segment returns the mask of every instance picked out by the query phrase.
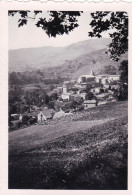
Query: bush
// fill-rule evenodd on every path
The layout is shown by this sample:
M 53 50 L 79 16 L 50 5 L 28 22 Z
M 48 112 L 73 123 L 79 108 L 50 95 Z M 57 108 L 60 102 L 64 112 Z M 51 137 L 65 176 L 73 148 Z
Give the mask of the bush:
M 20 121 L 13 121 L 15 122 L 11 121 L 10 124 L 9 130 L 16 130 L 20 128 L 21 126 L 22 128 L 22 122 Z
M 28 120 L 28 124 L 32 125 L 33 124 L 37 123 L 37 117 L 32 117 Z
M 28 122 L 30 117 L 28 116 L 30 115 L 25 114 L 24 116 L 23 114 L 22 121 L 23 126 L 24 125 L 28 125 L 29 123 Z
M 118 99 L 124 101 L 124 100 L 128 100 L 128 62 L 129 61 L 125 60 L 123 61 L 122 61 L 119 69 L 121 72 L 120 80 L 119 89 L 119 95 Z

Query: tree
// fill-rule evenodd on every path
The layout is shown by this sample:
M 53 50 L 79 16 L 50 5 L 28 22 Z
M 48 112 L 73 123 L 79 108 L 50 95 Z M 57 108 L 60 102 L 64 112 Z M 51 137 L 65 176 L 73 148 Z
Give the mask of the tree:
M 45 90 L 40 88 L 41 89 L 34 89 L 30 91 L 26 91 L 24 95 L 25 95 L 24 97 L 26 101 L 27 105 L 34 105 L 34 104 L 40 107 L 43 105 L 48 104 L 49 102 L 49 98 Z
M 119 100 L 127 100 L 128 98 L 128 62 L 129 61 L 126 60 L 122 61 L 119 69 L 119 70 L 121 73 L 120 77 L 119 92 Z
M 108 53 L 111 59 L 117 62 L 122 54 L 128 51 L 128 16 L 126 12 L 94 12 L 96 13 L 91 13 L 91 15 L 93 19 L 90 24 L 93 30 L 91 33 L 90 31 L 88 36 L 101 38 L 102 37 L 101 33 L 105 31 L 112 30 L 114 30 L 108 34 L 111 38 L 111 42 L 109 45 L 108 49 Z M 121 73 L 120 78 L 119 90 L 119 94 L 118 99 L 121 100 L 127 100 L 128 98 L 128 62 L 129 61 L 126 60 L 122 61 L 120 66 L 119 69 Z
M 92 100 L 94 96 L 92 92 L 88 91 L 90 92 L 87 92 L 86 99 L 87 100 Z
M 102 32 L 110 30 L 112 30 L 112 32 L 109 32 L 109 35 L 111 39 L 111 43 L 109 44 L 108 51 L 110 58 L 116 61 L 118 61 L 120 56 L 127 51 L 128 51 L 128 16 L 126 12 L 94 12 L 96 13 L 91 13 L 92 19 L 91 23 L 90 24 L 92 28 L 92 31 L 88 33 L 90 37 L 96 37 L 101 38 L 102 36 Z
M 14 84 L 15 79 L 11 85 L 10 84 L 9 91 L 9 100 L 8 98 L 9 106 L 9 115 L 13 113 L 17 113 L 20 112 L 20 104 L 22 100 L 23 95 L 23 91 L 19 84 L 15 83 Z
M 21 76 L 19 72 L 18 73 L 14 72 L 13 72 L 9 74 L 9 82 L 11 86 L 15 86 L 18 85 L 16 86 L 22 85 Z
M 63 35 L 64 33 L 68 34 L 75 28 L 79 26 L 77 22 L 78 22 L 77 17 L 81 15 L 81 12 L 77 11 L 48 11 L 49 16 L 48 19 L 45 17 L 40 17 L 37 21 L 36 26 L 42 28 L 42 30 L 44 30 L 49 37 L 56 37 L 56 35 Z M 28 11 L 9 11 L 8 14 L 10 16 L 14 16 L 15 14 L 19 14 L 18 27 L 20 27 L 27 24 L 29 20 L 30 19 L 35 20 L 37 15 L 43 12 L 41 11 L 33 11 L 33 12 L 26 10 Z M 33 17 L 32 15 L 33 13 Z

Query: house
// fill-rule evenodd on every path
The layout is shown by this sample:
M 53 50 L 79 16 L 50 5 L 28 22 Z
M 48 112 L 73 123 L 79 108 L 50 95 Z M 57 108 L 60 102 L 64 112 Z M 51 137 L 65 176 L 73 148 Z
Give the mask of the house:
M 104 93 L 96 95 L 96 98 L 99 100 L 104 100 L 108 98 L 109 94 L 110 93 Z
M 86 110 L 93 107 L 97 106 L 97 101 L 95 100 L 88 100 L 84 101 L 83 105 L 84 103 L 84 110 Z
M 68 92 L 73 88 L 74 84 L 72 81 L 64 81 L 62 89 L 63 93 L 67 93 Z
M 92 70 L 91 73 L 88 75 L 82 75 L 78 78 L 77 82 L 80 83 L 85 83 L 94 82 L 95 80 L 94 72 Z
M 108 84 L 104 84 L 104 88 L 107 89 L 111 88 L 110 87 L 110 85 Z
M 82 99 L 83 97 L 83 100 L 85 100 L 87 95 L 87 93 L 81 93 L 80 95 Z
M 105 101 L 99 101 L 98 104 L 98 106 L 101 105 L 107 104 L 109 102 Z
M 108 79 L 108 77 L 104 77 L 106 78 L 102 78 L 101 83 L 104 85 L 109 84 Z
M 39 122 L 43 122 L 49 120 L 47 119 L 52 119 L 55 113 L 56 112 L 52 109 L 45 109 L 41 111 L 40 111 L 37 116 L 38 123 Z
M 47 121 L 47 119 L 45 115 L 44 115 L 42 111 L 41 110 L 38 114 L 37 118 L 38 122 L 39 124 L 39 122 L 43 122 Z
M 45 109 L 41 111 L 46 118 L 47 119 L 52 119 L 55 113 L 54 109 Z
M 119 81 L 120 77 L 120 75 L 109 75 L 108 78 L 109 82 L 114 81 Z
M 62 100 L 65 101 L 69 101 L 71 93 L 62 93 L 61 96 Z
M 95 79 L 96 81 L 96 83 L 100 83 L 101 85 L 102 76 L 101 75 L 97 75 Z
M 60 111 L 55 113 L 53 119 L 59 118 L 65 116 L 65 113 L 61 108 Z
M 11 114 L 11 120 L 14 121 L 18 121 L 16 120 L 21 121 L 22 119 L 22 115 L 20 114 Z
M 89 91 L 96 94 L 99 94 L 101 91 L 101 87 L 95 87 L 97 88 L 93 88 Z
M 68 116 L 74 114 L 71 112 L 65 113 L 61 108 L 60 111 L 55 113 L 54 117 L 52 118 L 54 119 L 58 119 L 62 117 Z
M 119 85 L 110 85 L 111 87 L 111 89 L 119 89 Z
M 72 101 L 80 102 L 80 101 L 82 98 L 80 94 L 71 94 L 70 99 Z
M 112 81 L 119 81 L 120 75 L 113 75 L 104 74 L 100 75 L 97 75 L 95 79 L 97 83 L 107 84 L 111 82 Z
M 86 90 L 87 86 L 87 83 L 77 83 L 79 84 L 75 84 L 74 87 L 75 88 L 79 90 Z M 76 89 L 76 91 L 77 91 L 77 90 Z

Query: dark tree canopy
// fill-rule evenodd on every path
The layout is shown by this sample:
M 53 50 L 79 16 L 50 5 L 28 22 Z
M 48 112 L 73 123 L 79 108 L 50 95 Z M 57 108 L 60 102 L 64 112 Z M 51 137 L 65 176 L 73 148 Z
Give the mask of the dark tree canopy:
M 79 26 L 77 22 L 78 22 L 77 17 L 81 15 L 81 12 L 77 11 L 49 11 L 48 10 L 49 16 L 48 20 L 46 17 L 40 17 L 37 22 L 36 25 L 38 27 L 42 28 L 42 30 L 44 30 L 49 37 L 56 37 L 56 35 L 59 35 L 68 34 L 75 28 Z M 42 13 L 42 11 L 34 11 L 34 16 L 32 17 L 30 11 L 9 11 L 8 14 L 9 16 L 13 16 L 17 13 L 19 14 L 20 18 L 18 21 L 18 27 L 20 27 L 27 24 L 28 23 L 28 19 L 30 19 L 30 18 L 35 20 L 36 15 L 40 13 Z
M 120 67 L 119 66 L 119 71 L 121 71 L 121 74 L 120 79 L 123 84 L 128 85 L 128 60 L 124 60 L 123 62 L 122 60 Z
M 119 96 L 119 100 L 127 100 L 128 98 L 128 60 L 123 60 L 125 61 L 122 61 L 119 69 L 121 73 L 120 76 L 120 81 L 119 85 L 120 89 L 119 88 L 120 93 Z
M 108 53 L 110 54 L 110 58 L 111 58 L 116 61 L 118 61 L 120 56 L 127 51 L 128 51 L 128 16 L 126 12 L 94 12 L 96 13 L 91 13 L 92 18 L 93 18 L 90 24 L 92 28 L 92 32 L 89 32 L 89 36 L 101 38 L 102 37 L 101 33 L 105 31 L 112 30 L 114 30 L 108 34 L 111 38 L 111 43 L 109 44 Z

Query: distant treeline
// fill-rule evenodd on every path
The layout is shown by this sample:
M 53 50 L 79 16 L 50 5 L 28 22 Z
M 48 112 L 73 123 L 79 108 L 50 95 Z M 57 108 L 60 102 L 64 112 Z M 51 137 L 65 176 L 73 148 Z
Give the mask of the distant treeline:
M 25 72 L 13 72 L 9 73 L 9 85 L 12 86 L 10 85 L 15 85 L 16 83 L 22 85 L 34 83 L 40 83 L 42 82 L 47 85 L 50 84 L 58 84 L 64 81 L 64 78 L 59 77 L 61 76 L 52 77 L 52 75 L 47 75 L 49 76 L 45 75 L 46 74 L 42 71 L 38 70 L 37 71 Z

